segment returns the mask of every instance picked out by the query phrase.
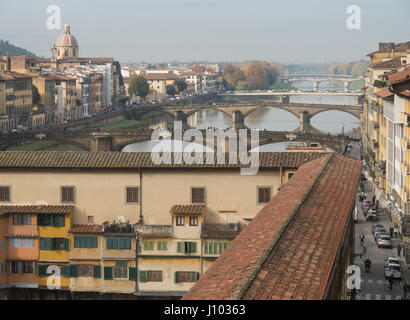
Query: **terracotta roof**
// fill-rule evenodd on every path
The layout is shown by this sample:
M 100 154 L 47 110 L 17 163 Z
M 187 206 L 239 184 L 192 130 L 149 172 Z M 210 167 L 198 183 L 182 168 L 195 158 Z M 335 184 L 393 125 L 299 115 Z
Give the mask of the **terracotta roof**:
M 103 227 L 102 225 L 90 224 L 77 224 L 73 225 L 69 231 L 69 232 L 74 233 L 102 233 L 103 231 Z
M 0 81 L 17 80 L 19 79 L 32 78 L 32 76 L 28 74 L 11 72 L 0 72 Z
M 387 98 L 394 95 L 394 93 L 390 92 L 388 88 L 386 87 L 382 89 L 376 92 L 375 91 L 375 95 L 376 95 L 382 98 Z
M 183 162 L 181 153 L 171 155 L 164 157 L 169 160 L 170 164 L 163 163 L 156 164 L 158 156 L 154 155 L 155 163 L 151 157 L 151 153 L 147 152 L 132 153 L 122 152 L 96 152 L 74 151 L 0 151 L 0 169 L 19 168 L 63 168 L 67 169 L 78 168 L 118 169 L 161 168 L 235 168 L 248 167 L 238 162 L 238 164 L 229 164 L 229 154 L 221 155 L 225 157 L 224 164 L 217 164 L 216 153 L 212 164 L 187 164 Z M 287 168 L 296 168 L 306 162 L 325 156 L 327 153 L 313 152 L 306 153 L 292 152 L 259 152 L 259 168 L 278 168 L 281 166 Z M 177 159 L 181 159 L 181 164 L 177 164 Z M 204 163 L 205 161 L 207 154 L 204 154 Z
M 372 68 L 377 69 L 388 69 L 397 68 L 401 66 L 402 65 L 401 58 L 402 57 L 396 57 L 396 58 L 380 62 L 373 65 Z
M 61 63 L 72 63 L 89 64 L 87 63 L 96 64 L 100 64 L 113 63 L 115 59 L 111 58 L 103 58 L 105 57 L 99 58 L 87 57 L 77 58 L 73 57 L 75 58 L 66 58 L 58 59 L 58 62 Z
M 171 214 L 194 214 L 201 215 L 205 214 L 206 209 L 205 206 L 206 205 L 195 205 L 191 204 L 193 205 L 173 205 L 170 211 Z
M 257 215 L 201 277 L 197 283 L 184 295 L 183 299 L 266 299 L 323 299 L 335 261 L 336 254 L 341 245 L 341 241 L 346 223 L 354 200 L 362 165 L 361 161 L 336 154 L 328 155 L 303 165 L 275 196 Z
M 410 65 L 405 65 L 407 66 L 403 66 L 403 68 L 400 68 L 395 72 L 390 73 L 387 77 L 391 84 L 395 84 L 407 81 L 410 81 Z
M 65 25 L 64 29 L 64 33 L 58 38 L 56 46 L 59 47 L 78 47 L 78 44 L 76 39 L 70 32 L 70 27 L 67 25 Z
M 14 213 L 20 213 L 43 214 L 66 214 L 70 213 L 74 206 L 72 205 L 29 205 L 23 204 L 25 205 L 15 204 L 16 205 L 10 204 L 12 205 L 0 205 L 0 215 Z

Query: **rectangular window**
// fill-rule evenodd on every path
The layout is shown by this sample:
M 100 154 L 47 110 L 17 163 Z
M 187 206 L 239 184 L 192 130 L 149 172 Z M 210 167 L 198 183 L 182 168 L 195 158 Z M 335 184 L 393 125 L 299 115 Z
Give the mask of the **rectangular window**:
M 75 236 L 74 239 L 74 248 L 97 248 L 98 246 L 98 244 L 97 237 L 89 237 Z
M 259 187 L 258 190 L 258 203 L 266 203 L 270 201 L 271 193 L 271 188 L 263 187 Z
M 114 271 L 114 278 L 117 279 L 128 279 L 128 275 L 127 262 L 125 261 L 116 261 L 116 264 L 113 271 Z
M 31 225 L 31 214 L 14 214 L 13 217 L 13 224 L 16 225 Z
M 65 250 L 65 240 L 67 239 L 61 238 L 53 238 L 53 250 Z
M 167 241 L 158 241 L 157 244 L 157 250 L 162 251 L 166 251 L 167 249 Z
M 146 241 L 148 240 L 144 241 L 144 247 L 143 245 L 144 250 L 154 250 L 154 241 Z
M 48 214 L 39 214 L 38 217 L 38 225 L 41 226 L 50 226 L 51 224 L 51 218 L 52 216 Z
M 192 201 L 190 202 L 195 203 L 204 204 L 205 202 L 205 189 L 203 188 L 192 188 L 191 191 L 191 197 Z
M 175 275 L 175 282 L 196 282 L 199 277 L 199 274 L 196 272 L 185 272 L 177 271 Z
M 12 261 L 11 264 L 11 272 L 14 273 L 20 273 L 18 274 L 28 273 L 33 274 L 35 269 L 35 262 L 29 261 Z
M 135 203 L 139 202 L 139 188 L 137 187 L 127 187 L 126 189 L 127 199 L 127 203 Z
M 147 281 L 150 282 L 162 282 L 162 271 L 147 271 Z
M 183 226 L 185 225 L 184 216 L 176 216 L 176 225 L 179 226 Z
M 0 188 L 0 201 L 5 202 L 9 202 L 10 200 L 10 187 L 2 186 Z
M 33 248 L 33 238 L 23 238 L 22 241 L 22 248 Z
M 93 266 L 91 265 L 78 265 L 78 277 L 90 277 L 92 276 L 92 272 Z
M 1 240 L 1 248 L 2 250 L 6 250 L 7 248 L 7 244 L 6 240 Z
M 2 264 L 1 262 L 1 273 L 4 274 L 2 275 L 7 274 L 7 262 L 3 262 Z
M 118 249 L 127 250 L 131 249 L 131 238 L 127 237 L 123 237 L 119 238 L 107 238 L 106 243 L 106 248 L 109 249 Z
M 178 242 L 177 245 L 177 252 L 182 253 L 196 253 L 197 251 L 197 243 L 195 242 Z
M 196 216 L 190 216 L 190 226 L 198 226 L 198 217 Z
M 66 203 L 73 203 L 74 201 L 74 187 L 71 187 L 67 186 L 65 187 L 61 187 L 61 202 Z

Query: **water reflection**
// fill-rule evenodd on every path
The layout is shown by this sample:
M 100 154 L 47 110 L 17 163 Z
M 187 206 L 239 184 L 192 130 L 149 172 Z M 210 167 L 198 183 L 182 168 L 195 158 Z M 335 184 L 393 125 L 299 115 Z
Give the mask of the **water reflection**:
M 258 110 L 252 113 L 245 118 L 245 125 L 249 128 L 254 128 L 262 130 L 266 129 L 272 131 L 291 131 L 295 130 L 299 128 L 299 121 L 294 115 L 287 111 L 281 109 L 275 108 L 267 108 Z
M 348 133 L 359 127 L 360 123 L 360 120 L 354 116 L 346 112 L 333 110 L 322 112 L 312 117 L 310 121 L 311 126 L 322 132 L 327 133 L 334 134 L 338 134 L 342 132 L 342 128 L 344 128 L 344 133 Z
M 197 112 L 190 116 L 187 120 L 188 125 L 193 128 L 204 129 L 211 127 L 225 129 L 232 127 L 232 119 L 226 114 L 222 112 L 216 110 L 208 109 L 204 109 L 206 110 L 201 110 Z
M 164 140 L 159 140 L 147 141 L 135 143 L 128 145 L 121 150 L 123 152 L 191 152 L 189 153 L 196 152 L 213 152 L 213 150 L 201 144 L 185 142 L 178 140 L 162 139 Z

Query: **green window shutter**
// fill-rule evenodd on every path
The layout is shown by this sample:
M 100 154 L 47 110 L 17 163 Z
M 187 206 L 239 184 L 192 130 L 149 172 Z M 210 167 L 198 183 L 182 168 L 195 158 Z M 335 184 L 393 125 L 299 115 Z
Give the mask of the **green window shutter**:
M 45 238 L 40 237 L 40 250 L 46 250 L 46 242 Z
M 119 249 L 119 238 L 113 238 L 113 249 Z
M 96 278 L 101 278 L 101 266 L 99 265 L 93 265 L 93 277 Z
M 185 253 L 185 243 L 183 242 L 178 242 L 177 245 L 177 252 L 181 253 Z
M 92 237 L 91 240 L 92 238 L 91 244 L 91 248 L 98 248 L 98 242 L 97 237 Z
M 39 263 L 38 268 L 38 273 L 39 277 L 43 277 L 46 276 L 47 265 L 40 265 Z
M 147 282 L 147 271 L 139 271 L 139 281 L 142 282 Z
M 106 241 L 106 245 L 107 249 L 113 249 L 114 245 L 113 243 L 113 241 L 114 243 L 113 238 L 107 238 Z
M 162 250 L 162 241 L 158 241 L 157 244 L 157 250 L 160 251 Z
M 229 243 L 228 242 L 224 242 L 224 246 L 223 250 L 224 250 L 228 247 Z
M 65 251 L 69 251 L 69 239 L 64 239 L 65 241 L 65 245 L 64 249 Z
M 178 279 L 177 278 L 178 272 L 174 272 L 174 281 L 176 284 Z
M 53 242 L 53 238 L 46 238 L 47 240 L 47 247 L 48 249 L 46 250 L 52 250 L 54 249 Z
M 212 244 L 212 254 L 217 254 L 217 244 L 218 243 L 214 242 Z
M 197 251 L 197 244 L 196 242 L 192 242 L 191 244 L 190 253 L 196 253 Z
M 127 262 L 125 261 L 116 261 L 115 264 L 116 267 L 127 267 Z
M 60 214 L 55 214 L 57 215 L 53 215 L 53 222 L 52 220 L 53 224 L 52 225 L 56 227 L 64 227 L 65 223 L 65 216 Z
M 71 265 L 69 266 L 70 268 L 70 277 L 77 277 L 77 273 L 78 269 L 77 265 L 73 264 L 75 265 Z
M 70 266 L 68 265 L 64 266 L 63 267 L 62 273 L 63 277 L 69 278 L 70 276 Z
M 120 244 L 119 248 L 122 249 L 131 249 L 131 239 L 129 238 L 119 238 L 119 246 Z
M 135 282 L 136 278 L 136 268 L 134 267 L 129 267 L 129 280 L 134 280 Z
M 79 248 L 79 242 L 80 240 L 78 236 L 74 236 L 74 248 Z
M 113 268 L 111 267 L 104 267 L 104 280 L 112 280 L 113 278 Z
M 50 222 L 49 226 L 54 226 L 54 215 L 50 215 Z
M 220 255 L 223 251 L 223 244 L 224 243 L 220 242 L 218 244 L 218 252 Z

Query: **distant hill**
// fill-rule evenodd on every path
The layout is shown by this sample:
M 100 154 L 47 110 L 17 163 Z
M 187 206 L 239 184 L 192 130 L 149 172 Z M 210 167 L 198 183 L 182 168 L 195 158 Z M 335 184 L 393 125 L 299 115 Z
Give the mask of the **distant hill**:
M 35 56 L 35 54 L 24 49 L 13 45 L 9 43 L 9 41 L 0 40 L 0 56 L 4 55 L 2 54 L 7 54 L 10 56 L 26 55 L 31 56 Z

